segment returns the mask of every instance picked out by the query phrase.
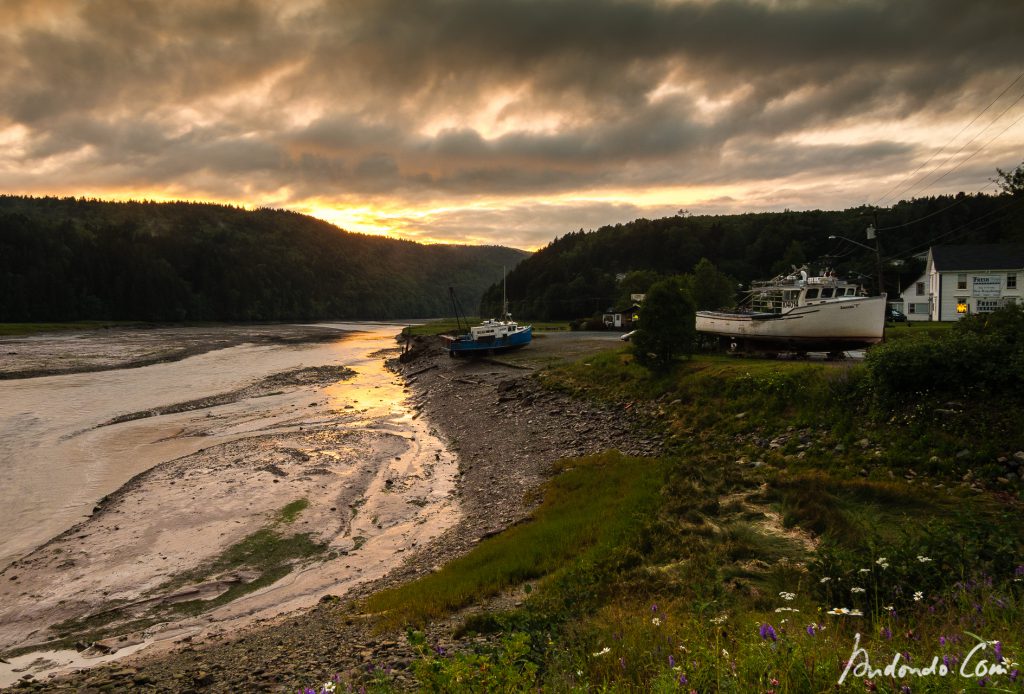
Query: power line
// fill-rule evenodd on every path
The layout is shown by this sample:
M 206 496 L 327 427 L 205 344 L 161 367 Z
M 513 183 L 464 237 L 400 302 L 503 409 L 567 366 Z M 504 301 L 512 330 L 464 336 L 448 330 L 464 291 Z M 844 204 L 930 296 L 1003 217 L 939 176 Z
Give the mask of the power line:
M 913 177 L 923 168 L 929 164 L 934 158 L 940 154 L 983 115 L 997 102 L 1014 86 L 1024 77 L 1024 72 L 1021 72 L 1007 87 L 953 137 L 915 170 L 892 187 L 882 196 L 874 206 L 881 206 L 882 202 L 888 198 L 896 189 L 903 185 L 904 182 Z

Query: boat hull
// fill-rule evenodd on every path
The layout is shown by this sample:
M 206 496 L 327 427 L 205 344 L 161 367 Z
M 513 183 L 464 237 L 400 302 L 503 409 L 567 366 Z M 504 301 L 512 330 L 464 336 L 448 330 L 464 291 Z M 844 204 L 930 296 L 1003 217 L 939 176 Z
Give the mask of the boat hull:
M 528 345 L 532 340 L 532 326 L 506 336 L 498 337 L 491 340 L 472 340 L 468 335 L 448 339 L 448 348 L 450 355 L 455 356 L 463 354 L 484 353 L 510 350 Z
M 791 308 L 781 313 L 751 313 L 700 311 L 696 316 L 696 328 L 698 332 L 720 336 L 742 346 L 785 351 L 842 351 L 867 347 L 882 341 L 884 330 L 886 300 L 884 296 L 870 297 L 825 302 Z

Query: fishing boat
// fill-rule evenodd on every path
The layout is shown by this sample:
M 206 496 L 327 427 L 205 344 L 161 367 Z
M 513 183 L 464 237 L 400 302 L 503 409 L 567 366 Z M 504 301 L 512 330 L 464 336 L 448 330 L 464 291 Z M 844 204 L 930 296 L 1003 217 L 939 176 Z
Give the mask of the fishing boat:
M 778 276 L 770 280 L 752 283 L 742 307 L 731 311 L 698 311 L 696 315 L 696 331 L 718 336 L 722 342 L 739 351 L 788 351 L 797 352 L 820 351 L 835 354 L 876 344 L 882 340 L 886 313 L 886 295 L 868 296 L 859 285 L 840 279 L 832 271 L 825 271 L 819 276 L 809 276 L 806 268 L 800 268 L 791 274 Z
M 470 327 L 467 320 L 465 329 L 463 326 L 464 315 L 461 311 L 453 288 L 449 288 L 458 327 L 459 334 L 455 336 L 444 336 L 450 357 L 458 357 L 465 354 L 491 353 L 526 346 L 532 341 L 532 325 L 521 326 L 513 320 L 508 310 L 503 279 L 503 319 L 489 319 L 476 326 Z

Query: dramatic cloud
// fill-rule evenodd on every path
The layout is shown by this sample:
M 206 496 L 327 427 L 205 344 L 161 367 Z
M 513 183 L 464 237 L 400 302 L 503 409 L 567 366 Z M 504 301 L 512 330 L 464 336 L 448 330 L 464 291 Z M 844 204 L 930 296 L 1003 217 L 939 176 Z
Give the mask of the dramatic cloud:
M 537 247 L 566 231 L 689 209 L 695 212 L 890 204 L 889 190 L 905 196 L 984 188 L 995 169 L 1016 166 L 1024 156 L 1024 78 L 1024 4 L 1002 0 L 689 0 L 308 0 L 283 3 L 257 0 L 136 1 L 7 0 L 0 8 L 0 190 L 19 193 L 203 199 L 306 210 L 352 229 L 425 239 Z M 906 178 L 944 146 L 948 146 L 914 178 Z

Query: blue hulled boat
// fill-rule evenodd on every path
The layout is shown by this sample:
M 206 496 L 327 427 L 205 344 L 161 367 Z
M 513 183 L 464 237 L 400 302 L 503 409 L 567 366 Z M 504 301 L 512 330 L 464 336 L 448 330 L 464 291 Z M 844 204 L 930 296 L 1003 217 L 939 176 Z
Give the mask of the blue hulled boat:
M 469 333 L 454 337 L 446 336 L 450 355 L 456 357 L 462 354 L 506 350 L 524 346 L 530 343 L 532 339 L 532 326 L 519 326 L 515 321 L 489 319 L 469 329 Z
M 450 356 L 455 357 L 465 354 L 488 353 L 522 347 L 529 344 L 532 339 L 532 325 L 522 326 L 511 320 L 511 315 L 507 310 L 507 302 L 504 297 L 504 282 L 503 285 L 503 302 L 504 320 L 489 319 L 476 326 L 470 327 L 466 324 L 466 333 L 462 332 L 462 319 L 453 288 L 449 288 L 458 323 L 460 334 L 455 336 L 443 336 L 446 341 Z

